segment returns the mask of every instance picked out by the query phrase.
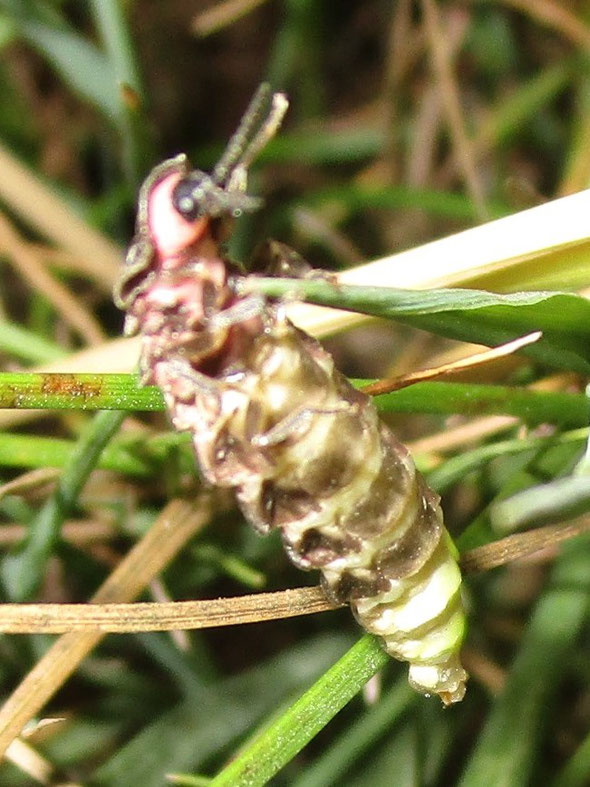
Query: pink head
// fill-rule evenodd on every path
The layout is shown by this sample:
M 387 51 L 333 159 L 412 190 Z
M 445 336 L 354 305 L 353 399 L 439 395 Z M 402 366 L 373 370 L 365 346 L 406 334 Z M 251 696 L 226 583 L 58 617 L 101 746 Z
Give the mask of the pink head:
M 281 93 L 271 94 L 268 84 L 261 84 L 221 158 L 210 175 L 199 170 L 190 170 L 186 156 L 181 155 L 160 164 L 150 174 L 142 186 L 139 199 L 136 236 L 127 254 L 125 266 L 114 290 L 115 303 L 124 310 L 130 309 L 138 296 L 150 286 L 159 264 L 163 268 L 174 268 L 185 251 L 196 247 L 201 241 L 212 237 L 212 220 L 235 216 L 258 209 L 262 201 L 246 193 L 248 167 L 270 138 L 276 133 L 288 106 L 287 98 Z M 270 107 L 260 123 L 260 113 L 270 98 Z
M 209 218 L 208 214 L 192 219 L 184 216 L 176 209 L 174 195 L 175 191 L 184 180 L 181 172 L 172 172 L 154 185 L 148 194 L 147 217 L 149 235 L 155 250 L 162 261 L 169 257 L 173 257 L 179 254 L 184 250 L 198 242 L 207 232 L 209 224 Z

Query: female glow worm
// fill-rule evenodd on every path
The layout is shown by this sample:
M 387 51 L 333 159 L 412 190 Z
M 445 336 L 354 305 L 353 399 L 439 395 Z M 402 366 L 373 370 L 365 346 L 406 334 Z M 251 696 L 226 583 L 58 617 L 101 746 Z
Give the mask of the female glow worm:
M 117 305 L 127 311 L 125 333 L 141 333 L 141 380 L 161 387 L 174 427 L 192 433 L 194 448 L 204 477 L 213 484 L 232 487 L 245 516 L 261 534 L 279 527 L 290 559 L 302 569 L 319 569 L 327 596 L 338 602 L 347 601 L 365 629 L 380 636 L 390 655 L 409 662 L 409 683 L 425 694 L 437 693 L 446 705 L 463 699 L 467 676 L 458 659 L 465 626 L 456 551 L 444 527 L 437 495 L 427 487 L 408 453 L 379 419 L 370 398 L 353 388 L 335 368 L 331 357 L 319 344 L 286 320 L 283 305 L 256 295 L 240 295 L 241 273 L 222 257 L 220 246 L 233 216 L 258 209 L 260 201 L 246 193 L 247 167 L 279 126 L 287 107 L 286 98 L 263 85 L 258 91 L 212 175 L 191 169 L 184 154 L 161 163 L 147 178 L 140 193 L 136 234 L 114 294 Z M 262 108 L 270 100 L 270 109 L 261 119 Z

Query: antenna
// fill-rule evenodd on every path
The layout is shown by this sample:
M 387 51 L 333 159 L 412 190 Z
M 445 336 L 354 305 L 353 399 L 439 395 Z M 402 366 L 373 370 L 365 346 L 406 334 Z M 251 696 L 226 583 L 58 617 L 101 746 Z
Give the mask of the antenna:
M 288 101 L 285 95 L 280 93 L 271 94 L 271 89 L 269 83 L 262 83 L 258 88 L 246 110 L 236 131 L 231 138 L 220 160 L 216 165 L 212 174 L 212 178 L 215 183 L 223 184 L 230 180 L 230 186 L 237 183 L 245 183 L 244 172 L 269 140 L 273 137 L 281 123 L 288 106 Z M 263 106 L 268 102 L 270 96 L 270 109 L 265 117 L 260 123 L 260 117 Z M 240 175 L 235 171 L 240 170 Z
M 236 163 L 235 169 L 240 168 L 247 169 L 267 143 L 276 133 L 288 108 L 289 103 L 287 97 L 282 93 L 275 93 L 272 97 L 269 112 L 266 119 L 250 142 L 245 150 Z

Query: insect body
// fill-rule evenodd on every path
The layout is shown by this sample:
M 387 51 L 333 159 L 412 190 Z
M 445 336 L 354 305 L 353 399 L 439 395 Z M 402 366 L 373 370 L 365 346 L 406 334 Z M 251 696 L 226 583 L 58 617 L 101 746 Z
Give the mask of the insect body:
M 407 451 L 380 420 L 371 401 L 336 370 L 330 355 L 311 337 L 294 327 L 285 317 L 283 304 L 240 294 L 240 274 L 221 256 L 220 243 L 232 214 L 258 209 L 259 202 L 245 193 L 247 165 L 277 127 L 287 106 L 284 97 L 275 93 L 268 116 L 253 135 L 267 88 L 260 89 L 212 176 L 191 170 L 184 155 L 162 163 L 146 180 L 140 194 L 137 233 L 115 292 L 116 303 L 127 311 L 126 333 L 139 331 L 142 337 L 141 368 L 143 382 L 161 386 L 174 427 L 190 432 L 201 469 L 209 483 L 234 488 L 242 512 L 261 534 L 279 527 L 290 559 L 302 569 L 319 569 L 327 595 L 338 602 L 347 601 L 365 629 L 380 636 L 388 653 L 409 663 L 409 680 L 420 692 L 438 694 L 447 705 L 464 696 L 466 675 L 457 657 L 465 627 L 455 549 L 443 525 L 437 496 L 426 486 Z

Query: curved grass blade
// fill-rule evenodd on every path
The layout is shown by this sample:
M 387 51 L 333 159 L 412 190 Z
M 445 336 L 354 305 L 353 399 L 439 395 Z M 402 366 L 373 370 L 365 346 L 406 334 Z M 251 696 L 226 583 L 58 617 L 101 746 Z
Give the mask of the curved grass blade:
M 584 374 L 590 373 L 590 303 L 584 298 L 572 293 L 558 292 L 526 292 L 504 295 L 477 290 L 448 289 L 444 290 L 411 291 L 389 288 L 336 285 L 321 281 L 308 281 L 249 277 L 246 287 L 273 297 L 283 297 L 290 294 L 312 303 L 400 321 L 450 338 L 493 346 L 507 342 L 538 329 L 543 332 L 542 339 L 521 351 L 535 360 L 559 368 L 565 368 Z
M 0 350 L 24 361 L 34 363 L 44 363 L 63 358 L 67 353 L 55 343 L 20 325 L 3 319 L 0 323 Z
M 588 437 L 588 430 L 585 428 L 556 436 L 538 437 L 534 436 L 504 440 L 481 446 L 448 459 L 445 463 L 431 471 L 428 475 L 429 484 L 441 495 L 454 484 L 465 478 L 466 474 L 481 467 L 496 458 L 533 451 L 543 450 L 551 446 L 560 444 L 582 442 Z M 504 521 L 505 513 L 499 511 L 497 521 Z M 509 532 L 509 528 L 501 527 L 498 532 Z M 580 489 L 579 496 L 583 495 Z

